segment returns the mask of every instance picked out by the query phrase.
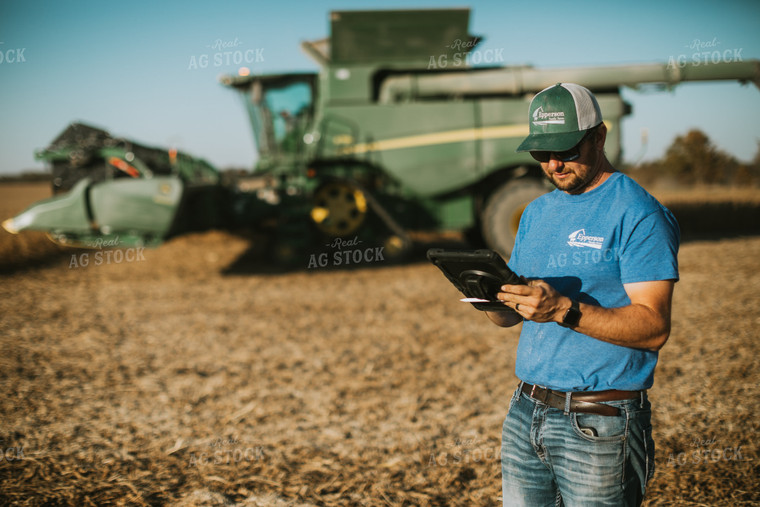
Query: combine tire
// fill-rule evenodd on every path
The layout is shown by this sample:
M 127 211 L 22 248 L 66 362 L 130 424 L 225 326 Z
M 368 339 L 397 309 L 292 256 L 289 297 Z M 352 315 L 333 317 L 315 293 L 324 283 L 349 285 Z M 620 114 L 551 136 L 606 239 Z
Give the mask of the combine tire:
M 539 180 L 523 180 L 521 181 L 512 181 L 501 185 L 488 199 L 482 217 L 483 236 L 488 247 L 500 253 L 505 259 L 509 258 L 513 248 L 521 215 L 526 207 L 531 201 L 544 194 L 547 190 Z

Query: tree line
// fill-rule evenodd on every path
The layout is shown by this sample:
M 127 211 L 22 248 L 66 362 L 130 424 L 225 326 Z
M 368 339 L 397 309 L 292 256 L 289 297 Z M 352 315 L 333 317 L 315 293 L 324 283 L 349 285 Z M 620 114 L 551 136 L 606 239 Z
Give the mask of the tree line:
M 760 186 L 760 142 L 758 142 L 758 149 L 752 161 L 745 163 L 739 161 L 733 156 L 723 151 L 713 144 L 706 134 L 698 129 L 694 129 L 683 135 L 677 136 L 664 155 L 657 160 L 627 167 L 625 171 L 643 184 L 651 184 L 666 180 L 685 186 L 712 185 L 741 186 Z

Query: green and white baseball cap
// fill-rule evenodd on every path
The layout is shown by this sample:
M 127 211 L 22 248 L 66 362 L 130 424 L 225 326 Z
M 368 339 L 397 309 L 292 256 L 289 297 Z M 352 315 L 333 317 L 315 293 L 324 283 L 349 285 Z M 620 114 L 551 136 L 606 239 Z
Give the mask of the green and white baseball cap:
M 599 125 L 602 121 L 602 117 L 599 105 L 593 94 L 585 87 L 571 83 L 558 83 L 539 92 L 532 100 L 530 106 L 529 135 L 518 147 L 517 152 L 532 151 L 549 151 L 558 152 L 568 150 L 580 142 L 587 130 Z

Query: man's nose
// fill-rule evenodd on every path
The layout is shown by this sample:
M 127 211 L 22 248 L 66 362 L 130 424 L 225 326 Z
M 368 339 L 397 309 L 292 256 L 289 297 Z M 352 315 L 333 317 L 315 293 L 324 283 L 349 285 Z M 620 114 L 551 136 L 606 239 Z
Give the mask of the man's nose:
M 564 162 L 558 158 L 556 156 L 554 153 L 550 153 L 550 158 L 548 163 L 548 167 L 550 171 L 555 171 L 563 168 L 564 164 Z

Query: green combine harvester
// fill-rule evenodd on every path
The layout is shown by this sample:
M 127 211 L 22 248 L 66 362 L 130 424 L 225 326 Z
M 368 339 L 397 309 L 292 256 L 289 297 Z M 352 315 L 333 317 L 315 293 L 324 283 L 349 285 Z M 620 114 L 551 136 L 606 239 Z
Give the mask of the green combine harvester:
M 684 81 L 736 80 L 760 85 L 760 61 L 722 63 L 670 65 L 658 64 L 551 69 L 529 67 L 471 67 L 469 62 L 488 61 L 488 53 L 476 49 L 481 39 L 468 33 L 469 9 L 428 10 L 331 12 L 331 38 L 302 43 L 302 49 L 320 65 L 319 72 L 222 77 L 222 84 L 239 93 L 249 114 L 259 158 L 252 175 L 233 183 L 222 183 L 219 173 L 203 161 L 181 153 L 141 146 L 84 125 L 73 125 L 37 156 L 52 163 L 55 196 L 36 204 L 3 224 L 11 232 L 29 229 L 48 231 L 54 240 L 71 245 L 85 245 L 99 238 L 118 236 L 121 245 L 156 245 L 167 238 L 196 228 L 245 226 L 265 231 L 275 239 L 274 257 L 299 262 L 298 254 L 340 238 L 383 246 L 388 257 L 409 248 L 415 231 L 460 231 L 509 257 L 522 211 L 529 202 L 548 190 L 537 163 L 527 154 L 514 151 L 528 131 L 526 112 L 533 94 L 558 82 L 576 82 L 596 94 L 608 129 L 606 152 L 613 163 L 620 163 L 620 124 L 631 107 L 621 99 L 620 88 L 651 84 L 668 88 Z

